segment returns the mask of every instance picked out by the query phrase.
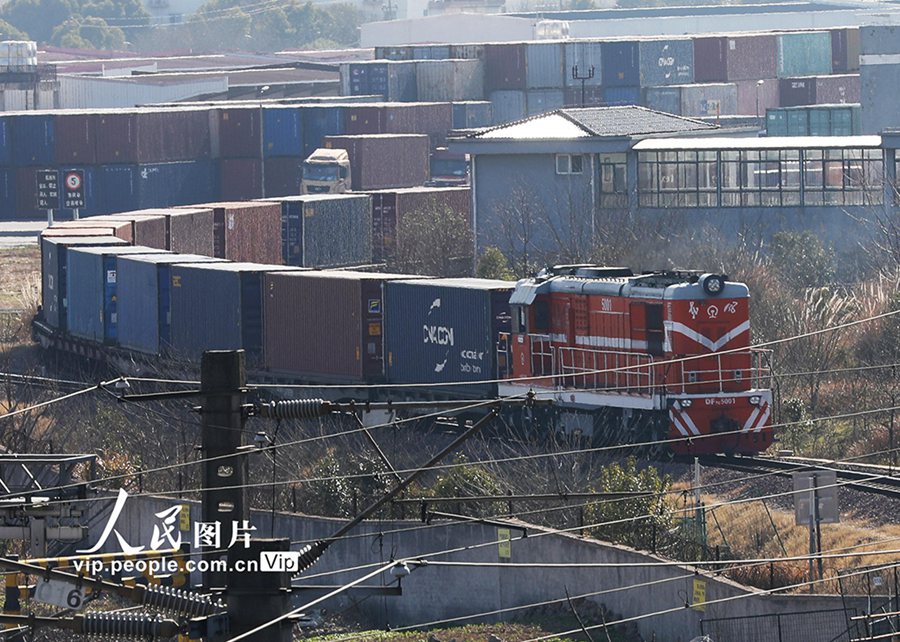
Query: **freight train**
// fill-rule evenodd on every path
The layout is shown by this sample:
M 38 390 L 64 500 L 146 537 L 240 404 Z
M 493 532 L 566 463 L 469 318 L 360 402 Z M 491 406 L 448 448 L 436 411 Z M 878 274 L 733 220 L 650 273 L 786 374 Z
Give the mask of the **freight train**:
M 478 399 L 529 393 L 556 400 L 552 408 L 520 408 L 506 419 L 524 428 L 580 435 L 601 444 L 646 443 L 680 454 L 757 453 L 772 445 L 771 392 L 766 385 L 765 352 L 751 348 L 747 287 L 722 275 L 671 271 L 634 275 L 627 269 L 590 266 L 557 266 L 519 283 L 468 278 L 450 279 L 346 270 L 313 270 L 174 253 L 164 248 L 132 246 L 111 234 L 60 236 L 52 228 L 42 237 L 43 305 L 33 327 L 44 346 L 128 367 L 192 362 L 208 349 L 243 349 L 257 381 L 322 385 L 314 392 L 359 399 Z

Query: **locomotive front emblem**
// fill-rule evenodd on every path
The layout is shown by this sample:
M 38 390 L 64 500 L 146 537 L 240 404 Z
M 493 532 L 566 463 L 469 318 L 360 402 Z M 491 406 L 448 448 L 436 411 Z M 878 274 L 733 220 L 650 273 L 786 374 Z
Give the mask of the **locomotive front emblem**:
M 729 303 L 724 307 L 725 311 L 731 314 L 735 314 L 737 309 L 737 305 L 738 305 L 737 301 L 733 301 Z
M 718 307 L 714 305 L 710 305 L 707 309 L 707 314 L 710 319 L 715 319 L 718 317 L 719 311 Z
M 697 316 L 699 312 L 699 308 L 696 306 L 694 301 L 691 301 L 689 305 L 689 311 L 691 315 L 692 319 L 696 319 Z

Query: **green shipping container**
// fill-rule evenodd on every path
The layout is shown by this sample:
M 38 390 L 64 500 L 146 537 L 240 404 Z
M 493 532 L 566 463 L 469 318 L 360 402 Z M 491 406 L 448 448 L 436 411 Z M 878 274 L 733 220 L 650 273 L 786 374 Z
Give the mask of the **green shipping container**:
M 786 112 L 787 118 L 787 135 L 792 136 L 805 136 L 809 135 L 808 117 L 808 113 L 806 109 L 800 109 L 798 110 L 790 110 Z
M 766 113 L 766 132 L 767 136 L 783 136 L 787 135 L 787 118 L 785 110 L 781 109 L 768 109 Z
M 832 47 L 830 31 L 815 32 L 787 33 L 778 36 L 777 59 L 777 77 L 782 78 L 802 76 L 832 75 Z
M 832 135 L 832 120 L 831 116 L 833 110 L 825 108 L 811 108 L 808 112 L 808 132 L 810 136 L 828 136 Z

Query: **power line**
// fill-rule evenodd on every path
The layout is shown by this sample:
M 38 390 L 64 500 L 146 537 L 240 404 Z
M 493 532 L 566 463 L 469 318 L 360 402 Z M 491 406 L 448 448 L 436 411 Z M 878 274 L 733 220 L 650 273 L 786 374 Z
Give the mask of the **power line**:
M 43 402 L 38 403 L 30 406 L 0 415 L 0 420 L 26 413 L 38 409 L 94 391 L 103 389 L 103 387 L 119 381 L 121 379 L 117 379 L 105 382 L 102 382 L 90 387 L 77 391 Z

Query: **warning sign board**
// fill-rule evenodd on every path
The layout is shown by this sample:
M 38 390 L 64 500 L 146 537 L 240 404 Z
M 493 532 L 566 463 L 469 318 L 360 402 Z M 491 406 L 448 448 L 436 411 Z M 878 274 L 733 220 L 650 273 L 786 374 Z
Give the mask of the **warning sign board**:
M 36 193 L 37 201 L 36 205 L 38 210 L 51 210 L 58 209 L 60 205 L 59 178 L 59 174 L 57 170 L 49 169 L 44 170 L 38 170 L 36 173 Z
M 706 581 L 694 578 L 693 583 L 692 608 L 701 611 L 705 611 L 706 593 Z
M 64 171 L 63 209 L 83 209 L 85 206 L 84 172 L 81 170 Z
M 502 560 L 511 560 L 511 533 L 509 528 L 498 528 L 497 531 L 499 551 L 499 558 Z

